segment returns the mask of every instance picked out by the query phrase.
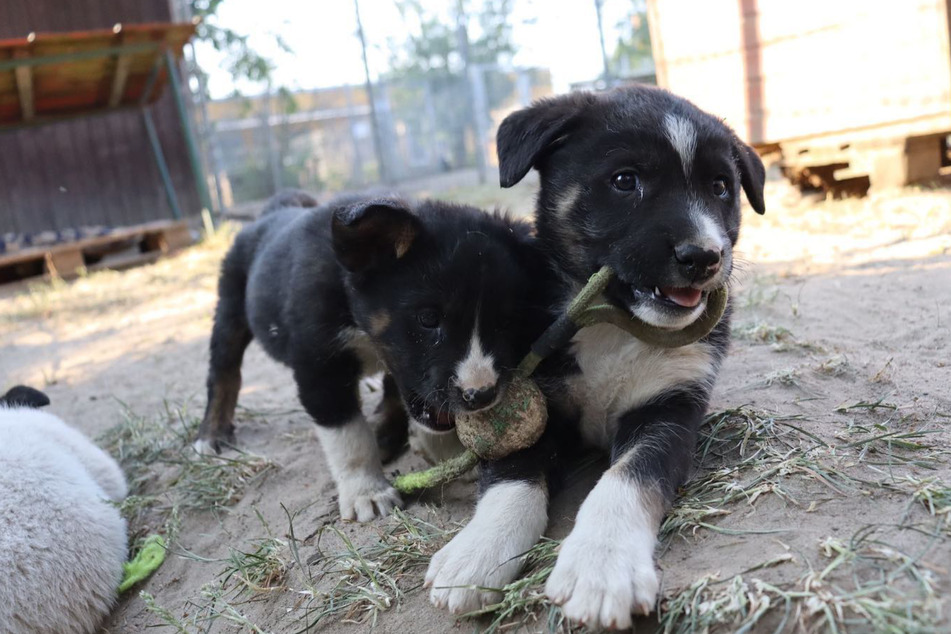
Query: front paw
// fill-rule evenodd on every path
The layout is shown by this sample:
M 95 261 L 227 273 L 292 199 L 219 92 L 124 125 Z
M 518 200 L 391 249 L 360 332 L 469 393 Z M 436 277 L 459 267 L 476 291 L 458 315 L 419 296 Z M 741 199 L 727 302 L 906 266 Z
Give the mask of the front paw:
M 349 476 L 338 482 L 338 502 L 341 518 L 349 520 L 355 520 L 363 522 L 388 515 L 394 508 L 402 506 L 402 501 L 399 494 L 382 475 L 377 476 L 368 474 Z
M 500 589 L 515 578 L 523 563 L 522 555 L 532 547 L 541 536 L 547 523 L 547 496 L 545 488 L 537 483 L 515 481 L 499 483 L 491 486 L 482 497 L 469 524 L 433 557 L 425 579 L 425 587 L 431 587 L 430 599 L 435 606 L 447 608 L 453 613 L 459 614 L 475 610 L 497 601 L 501 593 L 494 589 Z
M 627 629 L 632 627 L 632 614 L 649 615 L 656 601 L 659 583 L 653 560 L 654 534 L 638 535 L 636 531 L 625 539 L 612 542 L 586 538 L 583 532 L 575 529 L 563 543 L 555 566 L 546 585 L 546 594 L 554 603 L 561 605 L 564 615 L 572 621 L 594 628 Z
M 505 544 L 493 539 L 492 533 L 479 533 L 467 527 L 433 556 L 425 578 L 425 586 L 431 588 L 430 601 L 439 608 L 446 608 L 455 615 L 473 611 L 498 601 L 500 593 L 491 588 L 501 588 L 515 578 L 522 564 L 520 553 L 511 551 Z

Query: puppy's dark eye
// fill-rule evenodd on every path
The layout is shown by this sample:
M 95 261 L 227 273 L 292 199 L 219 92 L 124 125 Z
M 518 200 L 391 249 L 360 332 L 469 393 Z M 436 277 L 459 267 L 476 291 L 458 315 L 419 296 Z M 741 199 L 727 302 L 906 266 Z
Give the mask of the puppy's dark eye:
M 434 308 L 423 308 L 417 312 L 417 320 L 420 325 L 428 329 L 434 329 L 438 327 L 440 323 L 440 313 Z
M 713 193 L 718 197 L 724 199 L 728 198 L 730 193 L 728 185 L 726 180 L 722 178 L 716 178 L 713 183 Z
M 633 191 L 639 188 L 639 180 L 637 174 L 631 170 L 626 170 L 614 174 L 611 181 L 612 186 L 619 191 L 628 192 Z

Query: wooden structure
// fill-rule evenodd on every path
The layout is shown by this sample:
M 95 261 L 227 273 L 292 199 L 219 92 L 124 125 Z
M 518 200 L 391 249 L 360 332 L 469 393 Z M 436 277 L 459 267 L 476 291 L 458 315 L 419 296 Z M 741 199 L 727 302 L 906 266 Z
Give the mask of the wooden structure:
M 764 153 L 779 152 L 785 173 L 794 181 L 821 187 L 834 193 L 863 191 L 872 186 L 893 186 L 933 178 L 949 163 L 946 138 L 951 131 L 951 48 L 949 44 L 949 0 L 910 0 L 901 3 L 863 0 L 799 0 L 792 2 L 765 0 L 648 0 L 648 15 L 658 83 L 722 117 L 747 141 Z
M 192 240 L 187 223 L 180 221 L 157 221 L 119 229 L 103 235 L 53 245 L 27 248 L 0 255 L 0 284 L 40 275 L 46 275 L 64 278 L 74 277 L 81 270 L 94 271 L 100 268 L 118 269 L 154 261 L 159 257 L 191 244 Z M 117 252 L 125 252 L 122 256 L 104 261 L 104 257 Z
M 193 24 L 171 25 L 172 11 L 168 1 L 129 2 L 125 0 L 13 0 L 5 3 L 0 28 L 0 105 L 0 234 L 41 235 L 88 227 L 110 227 L 118 245 L 129 230 L 154 230 L 156 221 L 170 225 L 177 212 L 185 220 L 210 207 L 204 178 L 197 175 L 195 145 L 185 126 L 188 120 L 180 86 L 173 86 L 182 45 L 194 31 Z M 84 247 L 87 261 L 99 257 Z M 140 250 L 154 250 L 142 240 Z M 21 270 L 30 268 L 21 262 L 14 265 Z
M 56 235 L 60 230 L 94 226 L 111 228 L 102 235 L 63 245 L 18 248 L 0 253 L 0 281 L 40 272 L 68 276 L 83 266 L 94 268 L 104 254 L 129 245 L 137 247 L 123 262 L 146 259 L 184 244 L 188 226 L 179 219 L 211 206 L 176 67 L 184 44 L 194 34 L 195 24 L 146 23 L 67 33 L 31 33 L 25 37 L 0 40 L 0 236 L 10 233 Z M 93 13 L 113 3 L 77 0 Z M 125 3 L 119 14 L 130 12 Z

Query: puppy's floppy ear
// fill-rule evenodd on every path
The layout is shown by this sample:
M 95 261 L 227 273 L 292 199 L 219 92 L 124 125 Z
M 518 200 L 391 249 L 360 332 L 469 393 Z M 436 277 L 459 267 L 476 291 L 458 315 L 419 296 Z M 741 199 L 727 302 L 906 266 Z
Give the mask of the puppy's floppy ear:
M 420 221 L 405 202 L 393 199 L 376 199 L 360 201 L 335 210 L 332 222 L 332 243 L 338 261 L 349 271 L 364 271 L 380 264 L 403 257 L 411 247 L 421 228 Z
M 567 134 L 575 122 L 583 106 L 583 99 L 588 95 L 570 95 L 562 97 L 541 100 L 528 107 L 511 114 L 502 121 L 497 133 L 497 149 L 500 173 L 500 183 L 502 187 L 510 187 L 519 182 L 538 161 L 542 158 L 555 142 Z
M 740 170 L 741 184 L 748 200 L 755 211 L 761 215 L 765 213 L 764 189 L 765 183 L 765 168 L 757 152 L 752 148 L 734 137 L 734 147 L 738 166 Z
M 47 395 L 36 389 L 21 385 L 12 388 L 0 397 L 0 406 L 38 408 L 46 406 L 50 404 L 50 400 Z

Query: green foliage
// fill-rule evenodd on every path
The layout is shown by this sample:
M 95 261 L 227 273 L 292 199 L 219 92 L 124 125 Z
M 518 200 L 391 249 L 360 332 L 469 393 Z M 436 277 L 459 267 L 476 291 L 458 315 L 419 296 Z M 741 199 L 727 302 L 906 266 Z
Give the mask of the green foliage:
M 652 50 L 646 12 L 646 0 L 632 0 L 632 6 L 627 16 L 617 24 L 617 28 L 620 33 L 614 53 L 611 60 L 611 64 L 614 68 L 614 72 L 622 74 L 642 68 L 650 63 L 652 59 Z
M 215 50 L 226 54 L 226 67 L 234 80 L 245 79 L 254 82 L 266 82 L 274 69 L 273 63 L 256 52 L 248 43 L 248 36 L 239 34 L 232 29 L 219 26 L 214 18 L 223 0 L 190 0 L 192 14 L 201 19 L 196 32 L 196 37 L 211 43 Z M 276 36 L 278 44 L 283 50 L 291 52 L 285 41 Z
M 497 64 L 516 51 L 511 39 L 510 19 L 512 0 L 479 0 L 467 2 L 460 0 L 456 2 L 450 15 L 442 15 L 426 9 L 420 0 L 397 0 L 397 6 L 404 20 L 410 26 L 405 42 L 391 44 L 391 59 L 392 77 L 407 78 L 460 77 L 464 70 L 463 46 L 468 45 L 468 56 L 470 64 Z M 460 27 L 465 27 L 466 36 L 465 41 Z

